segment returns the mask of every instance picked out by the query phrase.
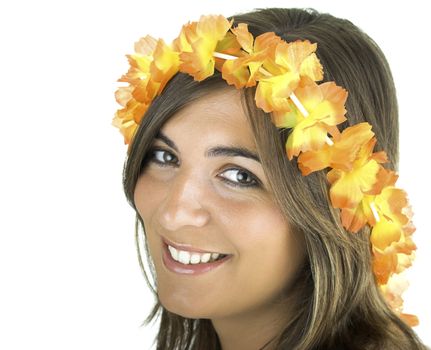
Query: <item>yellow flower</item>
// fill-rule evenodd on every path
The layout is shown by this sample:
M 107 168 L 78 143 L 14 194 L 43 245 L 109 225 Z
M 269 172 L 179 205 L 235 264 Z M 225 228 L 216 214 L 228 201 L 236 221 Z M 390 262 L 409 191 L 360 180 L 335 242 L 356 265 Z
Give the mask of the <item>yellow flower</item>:
M 296 89 L 295 94 L 309 114 L 306 118 L 294 105 L 292 101 L 289 101 L 291 111 L 282 113 L 273 113 L 273 121 L 277 127 L 292 128 L 293 129 L 287 140 L 286 147 L 288 158 L 291 159 L 299 153 L 322 148 L 325 143 L 328 132 L 335 132 L 336 126 L 346 120 L 344 115 L 346 111 L 344 106 L 347 96 L 347 92 L 332 82 L 318 85 L 311 80 L 307 80 L 307 84 Z
M 419 325 L 419 320 L 417 316 L 412 314 L 400 313 L 399 316 L 403 321 L 411 327 L 415 327 Z M 401 302 L 403 302 L 402 299 Z
M 385 214 L 385 211 L 381 209 L 379 203 L 383 201 L 377 196 L 382 193 L 383 189 L 388 188 L 392 188 L 399 177 L 395 173 L 380 166 L 379 170 L 376 176 L 376 180 L 370 191 L 364 194 L 362 200 L 357 207 L 351 208 L 342 208 L 341 215 L 342 225 L 351 232 L 357 232 L 367 223 L 372 226 L 376 224 L 376 220 L 370 206 L 374 205 L 379 215 Z M 381 160 L 380 158 L 380 162 L 385 162 L 384 154 Z
M 307 40 L 302 41 L 298 40 L 294 42 L 288 43 L 283 41 L 278 45 L 275 56 L 275 63 L 277 66 L 276 71 L 281 67 L 291 72 L 297 72 L 300 76 L 309 78 L 314 81 L 319 81 L 323 79 L 323 68 L 315 53 L 318 44 L 312 44 Z M 272 74 L 273 70 L 272 67 L 267 66 L 267 68 Z
M 290 105 L 288 100 L 291 94 L 298 86 L 302 78 L 305 77 L 314 81 L 319 81 L 323 79 L 323 69 L 317 57 L 314 52 L 316 49 L 316 44 L 312 44 L 308 41 L 297 41 L 289 43 L 282 41 L 276 47 L 273 60 L 266 60 L 263 65 L 263 69 L 268 72 L 270 76 L 260 79 L 256 91 L 255 97 L 257 106 L 268 113 L 273 111 L 282 112 L 286 112 L 290 110 Z
M 119 81 L 130 83 L 129 86 L 119 88 L 116 93 L 117 102 L 124 107 L 117 111 L 112 123 L 115 127 L 119 128 L 124 137 L 124 142 L 129 145 L 143 116 L 154 98 L 161 93 L 167 82 L 178 72 L 179 66 L 179 53 L 175 51 L 162 40 L 156 40 L 150 36 L 146 36 L 138 41 L 135 45 L 135 49 L 136 53 L 128 56 L 130 67 L 129 71 Z
M 390 277 L 394 274 L 399 274 L 412 265 L 415 255 L 416 246 L 411 237 L 411 235 L 414 231 L 414 227 L 410 221 L 409 224 L 401 228 L 399 237 L 397 234 L 393 237 L 392 236 L 393 241 L 390 241 L 389 236 L 393 231 L 389 231 L 389 235 L 385 231 L 383 234 L 388 241 L 386 244 L 381 244 L 385 242 L 377 242 L 377 245 L 373 245 L 372 252 L 373 250 L 373 269 L 379 284 L 386 284 Z M 372 242 L 381 238 L 374 235 L 374 238 L 372 235 Z
M 371 241 L 376 249 L 383 251 L 394 243 L 397 253 L 405 253 L 410 254 L 412 249 L 415 247 L 410 237 L 406 237 L 406 234 L 411 232 L 405 230 L 404 227 L 408 226 L 410 219 L 404 212 L 404 208 L 408 207 L 408 201 L 406 192 L 393 186 L 387 186 L 382 190 L 380 194 L 374 197 L 374 203 L 380 219 L 377 223 L 371 223 L 373 227 L 371 235 Z
M 134 87 L 130 85 L 128 86 L 119 87 L 115 93 L 115 97 L 117 102 L 122 106 L 125 107 L 130 100 L 132 99 L 132 95 Z
M 370 191 L 375 182 L 377 174 L 379 170 L 379 165 L 375 160 L 371 159 L 360 165 L 355 167 L 352 171 L 346 172 L 335 169 L 331 170 L 328 174 L 328 179 L 332 184 L 330 191 L 331 202 L 335 208 L 349 208 L 351 209 L 357 207 L 364 197 L 364 192 Z
M 401 296 L 405 291 L 408 287 L 409 284 L 404 275 L 394 274 L 389 280 L 386 284 L 380 286 L 380 289 L 388 304 L 395 313 L 406 323 L 412 327 L 416 326 L 420 323 L 416 315 L 408 314 L 403 313 L 403 300 Z
M 192 47 L 190 43 L 191 43 L 197 40 L 198 38 L 196 31 L 197 23 L 199 22 L 189 22 L 188 24 L 184 25 L 183 26 L 179 35 L 173 42 L 173 46 L 176 51 L 181 52 L 192 52 Z
M 392 221 L 388 219 L 384 216 L 381 216 L 379 221 L 374 226 L 372 230 L 371 237 L 371 241 L 374 247 L 378 249 L 383 251 L 393 243 L 397 242 L 401 239 L 402 231 L 402 226 L 397 222 Z
M 403 213 L 403 209 L 408 206 L 407 194 L 404 190 L 397 188 L 393 186 L 387 186 L 382 190 L 380 194 L 375 196 L 374 202 L 379 212 L 380 212 L 385 216 L 392 221 L 397 223 L 402 226 L 406 225 L 410 219 Z
M 328 180 L 332 185 L 330 191 L 330 196 L 332 204 L 334 208 L 341 208 L 356 209 L 366 193 L 370 193 L 376 188 L 374 187 L 378 180 L 377 176 L 381 168 L 379 164 L 387 161 L 385 152 L 372 153 L 375 144 L 377 141 L 374 137 L 362 146 L 357 155 L 356 159 L 353 163 L 352 170 L 348 171 L 337 169 L 333 169 L 327 173 Z
M 309 151 L 301 153 L 298 158 L 298 165 L 303 175 L 307 175 L 313 172 L 321 170 L 330 167 L 336 169 L 347 171 L 351 170 L 354 162 L 361 147 L 375 135 L 371 130 L 372 127 L 369 123 L 363 122 L 347 128 L 340 134 L 337 129 L 332 138 L 333 145 L 324 144 L 321 149 L 314 151 Z
M 382 285 L 387 283 L 391 275 L 396 272 L 398 261 L 397 253 L 393 252 L 385 254 L 375 250 L 373 250 L 373 271 L 376 278 L 378 284 Z
M 134 99 L 131 99 L 123 109 L 117 111 L 113 120 L 112 125 L 118 128 L 123 136 L 125 144 L 130 144 L 140 122 L 149 105 L 138 102 Z
M 385 284 L 394 273 L 400 273 L 410 266 L 414 257 L 414 251 L 416 247 L 411 237 L 415 229 L 411 221 L 412 214 L 405 191 L 399 189 L 394 186 L 398 178 L 395 172 L 386 169 L 380 166 L 375 183 L 368 192 L 362 193 L 363 197 L 356 207 L 350 208 L 342 208 L 341 217 L 342 223 L 344 227 L 352 232 L 356 232 L 368 223 L 372 228 L 370 239 L 373 249 L 373 270 L 379 284 Z M 371 205 L 377 214 L 377 219 L 374 215 Z M 384 158 L 382 154 L 374 153 L 373 156 L 377 155 Z
M 147 104 L 151 103 L 155 97 L 161 93 L 167 82 L 179 71 L 179 53 L 175 51 L 169 46 L 165 44 L 163 40 L 159 39 L 152 54 L 151 61 L 147 68 L 147 71 L 142 73 L 142 79 L 134 82 L 135 88 L 132 94 L 137 101 Z
M 238 54 L 242 56 L 236 59 L 226 60 L 222 67 L 222 75 L 228 84 L 233 84 L 237 88 L 250 87 L 256 85 L 256 81 L 265 76 L 262 66 L 266 60 L 274 56 L 277 45 L 281 42 L 281 38 L 271 32 L 262 34 L 254 39 L 252 35 L 248 31 L 248 25 L 242 23 L 231 30 L 235 36 L 239 45 L 244 50 Z
M 140 81 L 149 79 L 150 65 L 153 59 L 153 53 L 155 48 L 157 44 L 157 40 L 148 35 L 140 39 L 135 44 L 135 54 L 125 56 L 129 59 L 128 60 L 130 65 L 129 71 L 118 80 L 121 82 L 126 82 L 132 85 L 136 85 Z
M 160 39 L 157 43 L 153 55 L 153 60 L 150 66 L 151 80 L 159 84 L 157 95 L 161 93 L 168 81 L 179 71 L 180 61 L 179 56 L 179 52 L 176 51 L 171 47 L 165 44 L 163 40 Z
M 202 16 L 198 23 L 191 23 L 183 27 L 178 39 L 175 42 L 175 46 L 181 49 L 180 57 L 182 62 L 180 66 L 180 71 L 192 75 L 196 81 L 200 81 L 214 74 L 215 60 L 214 55 L 218 42 L 225 38 L 226 34 L 230 28 L 232 23 L 222 16 Z

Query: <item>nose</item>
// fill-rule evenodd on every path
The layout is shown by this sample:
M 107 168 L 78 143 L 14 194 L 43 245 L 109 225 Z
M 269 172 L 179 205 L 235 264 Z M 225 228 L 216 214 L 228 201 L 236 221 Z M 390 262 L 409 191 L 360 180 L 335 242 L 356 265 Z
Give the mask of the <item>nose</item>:
M 205 188 L 205 183 L 194 176 L 188 174 L 178 175 L 171 180 L 167 190 L 166 195 L 159 208 L 159 219 L 160 223 L 166 230 L 175 231 L 180 229 L 185 226 L 204 227 L 210 219 L 210 214 L 208 210 L 204 208 L 203 203 L 208 196 L 207 190 Z

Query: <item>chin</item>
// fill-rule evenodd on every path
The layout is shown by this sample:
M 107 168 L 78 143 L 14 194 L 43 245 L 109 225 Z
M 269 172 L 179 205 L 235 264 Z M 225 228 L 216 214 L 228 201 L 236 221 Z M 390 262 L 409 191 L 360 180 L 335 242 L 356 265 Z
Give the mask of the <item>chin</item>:
M 159 300 L 162 306 L 167 310 L 172 313 L 180 316 L 186 318 L 194 319 L 211 318 L 211 313 L 207 310 L 201 305 L 194 303 L 190 304 L 189 300 L 183 300 L 173 299 L 171 294 L 170 297 L 166 300 L 161 296 L 159 296 Z
M 201 310 L 195 310 L 188 308 L 183 305 L 166 305 L 162 303 L 163 307 L 170 312 L 184 318 L 195 319 L 209 318 L 208 315 L 204 314 Z

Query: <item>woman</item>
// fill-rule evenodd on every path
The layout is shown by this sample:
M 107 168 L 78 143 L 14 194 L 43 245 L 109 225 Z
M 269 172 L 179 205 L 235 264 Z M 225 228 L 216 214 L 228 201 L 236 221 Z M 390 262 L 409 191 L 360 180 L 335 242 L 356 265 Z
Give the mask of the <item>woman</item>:
M 316 165 L 318 157 L 313 153 L 344 142 L 344 135 L 351 133 L 350 142 L 362 137 L 362 133 L 377 136 L 373 164 L 386 163 L 379 171 L 391 185 L 398 160 L 398 126 L 395 90 L 387 62 L 375 43 L 350 22 L 311 10 L 287 9 L 266 9 L 234 17 L 233 24 L 218 18 L 187 25 L 171 48 L 147 36 L 136 45 L 140 55 L 130 57 L 132 69 L 122 78 L 131 85 L 118 91 L 117 98 L 125 107 L 117 113 L 114 124 L 120 128 L 130 146 L 124 172 L 124 186 L 127 197 L 137 214 L 137 240 L 139 227 L 144 229 L 147 255 L 155 283 L 154 291 L 157 302 L 148 320 L 161 313 L 157 349 L 424 349 L 423 345 L 406 322 L 415 320 L 392 309 L 382 294 L 390 276 L 409 263 L 388 267 L 388 256 L 393 259 L 395 252 L 408 258 L 414 248 L 410 238 L 413 228 L 404 222 L 402 244 L 399 237 L 370 233 L 370 225 L 361 224 L 337 196 L 335 185 L 341 176 L 338 170 Z M 290 127 L 309 114 L 300 107 L 312 108 L 318 81 L 323 79 L 327 83 L 318 90 L 330 100 L 328 129 L 318 141 L 304 129 L 300 138 Z M 285 91 L 287 84 L 276 90 L 267 84 L 278 70 L 296 60 L 298 52 L 280 42 L 280 38 L 289 43 L 298 41 L 309 51 L 295 78 L 289 73 L 289 87 L 300 100 L 277 100 L 274 96 Z M 371 202 L 374 216 L 367 220 L 380 228 L 386 219 L 377 213 Z M 273 55 L 284 47 L 287 55 L 268 61 Z M 296 145 L 301 138 L 310 138 L 303 146 Z M 369 139 L 357 154 L 375 142 Z M 212 44 L 214 49 L 209 58 L 204 55 Z M 199 43 L 199 30 L 206 33 Z M 155 64 L 147 57 L 160 57 Z M 311 43 L 317 43 L 316 57 Z M 333 186 L 328 193 L 328 180 Z

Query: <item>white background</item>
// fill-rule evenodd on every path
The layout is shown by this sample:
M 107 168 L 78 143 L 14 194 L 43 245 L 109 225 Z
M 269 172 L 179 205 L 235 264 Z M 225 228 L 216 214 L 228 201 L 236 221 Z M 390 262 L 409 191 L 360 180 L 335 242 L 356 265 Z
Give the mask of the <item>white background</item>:
M 428 31 L 429 19 L 425 1 L 392 2 L 386 1 L 221 1 L 142 1 L 3 1 L 0 7 L 0 165 L 0 349 L 150 349 L 154 330 L 140 327 L 153 302 L 138 265 L 134 242 L 133 213 L 122 194 L 121 179 L 122 165 L 126 149 L 117 130 L 109 124 L 118 106 L 113 98 L 117 79 L 128 69 L 125 53 L 132 53 L 134 41 L 147 34 L 172 40 L 186 21 L 198 19 L 201 14 L 222 14 L 226 16 L 260 7 L 310 7 L 349 19 L 363 29 L 380 44 L 390 63 L 398 90 L 401 118 L 401 175 L 398 186 L 407 190 L 415 212 L 417 259 L 409 274 L 411 286 L 405 296 L 405 311 L 419 315 L 422 324 L 415 329 L 427 344 L 431 344 L 431 314 L 429 272 L 431 265 L 431 245 L 429 203 L 430 113 L 429 109 L 430 55 Z

